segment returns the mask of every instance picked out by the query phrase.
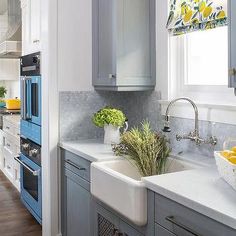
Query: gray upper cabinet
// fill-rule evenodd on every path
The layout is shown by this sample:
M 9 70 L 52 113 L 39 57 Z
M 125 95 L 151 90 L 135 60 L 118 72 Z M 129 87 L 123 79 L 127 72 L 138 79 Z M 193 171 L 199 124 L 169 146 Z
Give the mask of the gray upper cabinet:
M 156 64 L 155 59 L 156 55 L 155 42 L 155 0 L 93 0 L 93 86 L 99 90 L 134 91 L 150 90 L 154 88 L 156 80 L 155 71 Z
M 236 88 L 236 2 L 235 0 L 229 0 L 228 2 L 228 6 L 229 24 L 229 86 L 235 88 Z M 235 96 L 236 94 L 236 89 L 235 90 Z

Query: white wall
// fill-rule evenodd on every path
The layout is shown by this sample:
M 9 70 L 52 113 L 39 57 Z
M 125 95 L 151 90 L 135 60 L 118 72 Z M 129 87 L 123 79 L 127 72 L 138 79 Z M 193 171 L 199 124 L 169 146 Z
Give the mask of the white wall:
M 92 83 L 92 0 L 58 0 L 58 71 L 59 87 L 59 91 L 68 91 L 81 90 L 86 91 L 93 90 Z
M 92 0 L 69 0 L 65 2 L 64 0 L 58 0 L 58 67 L 59 91 L 88 91 L 93 90 L 92 81 Z M 162 0 L 156 0 L 157 17 L 157 83 L 156 90 L 167 91 L 163 94 L 167 94 L 168 90 L 166 83 L 162 83 L 168 79 L 168 35 L 166 27 L 166 22 L 168 15 L 168 4 Z
M 156 79 L 157 77 L 156 86 L 156 90 L 161 91 L 162 91 L 162 99 L 167 99 L 168 97 L 168 83 L 165 82 L 168 80 L 168 72 L 169 74 L 168 67 L 168 53 L 169 39 L 168 32 L 166 28 L 166 25 L 168 17 L 168 1 L 158 0 L 156 0 L 156 55 Z

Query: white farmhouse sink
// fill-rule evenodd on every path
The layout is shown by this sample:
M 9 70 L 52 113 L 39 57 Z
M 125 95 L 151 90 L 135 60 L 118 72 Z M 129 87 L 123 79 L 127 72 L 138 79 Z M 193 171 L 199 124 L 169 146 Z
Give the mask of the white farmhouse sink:
M 105 203 L 135 224 L 141 226 L 145 225 L 147 222 L 147 190 L 144 184 L 141 179 L 142 178 L 137 169 L 137 168 L 128 161 L 124 159 L 119 159 L 110 161 L 92 163 L 91 168 L 91 193 L 97 198 L 101 201 Z M 176 172 L 193 169 L 197 167 L 189 162 L 170 158 L 167 164 L 168 169 L 167 173 Z

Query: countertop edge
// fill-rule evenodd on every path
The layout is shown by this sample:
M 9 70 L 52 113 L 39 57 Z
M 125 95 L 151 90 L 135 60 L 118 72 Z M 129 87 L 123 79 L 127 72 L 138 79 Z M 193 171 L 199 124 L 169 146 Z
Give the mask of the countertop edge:
M 144 178 L 143 180 L 145 184 L 146 187 L 150 190 L 165 197 L 170 199 L 184 206 L 197 212 L 214 220 L 227 226 L 233 228 L 231 229 L 236 229 L 235 219 L 225 214 L 223 214 L 213 209 L 201 204 L 197 203 L 197 202 L 179 195 L 179 194 L 176 193 L 169 190 L 158 185 L 156 185 L 150 182 Z
M 95 162 L 99 160 L 97 159 L 92 156 L 88 155 L 85 153 L 80 151 L 80 150 L 73 148 L 69 145 L 68 145 L 64 142 L 60 142 L 58 145 L 59 147 L 64 149 L 70 152 L 83 158 L 91 162 Z

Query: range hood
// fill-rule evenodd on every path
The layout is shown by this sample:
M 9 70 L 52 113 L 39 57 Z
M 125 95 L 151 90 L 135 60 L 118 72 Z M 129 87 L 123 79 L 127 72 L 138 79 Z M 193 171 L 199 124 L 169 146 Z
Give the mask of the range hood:
M 0 58 L 19 58 L 21 55 L 22 48 L 21 37 L 21 10 L 20 1 L 18 0 L 0 0 Z

